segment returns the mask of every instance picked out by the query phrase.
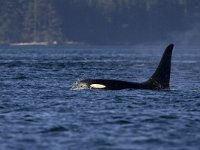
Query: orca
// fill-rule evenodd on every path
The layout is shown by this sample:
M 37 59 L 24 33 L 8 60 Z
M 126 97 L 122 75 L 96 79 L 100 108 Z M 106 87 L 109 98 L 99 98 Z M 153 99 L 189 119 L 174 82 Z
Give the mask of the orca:
M 119 80 L 101 79 L 88 79 L 82 80 L 76 83 L 74 86 L 75 89 L 90 89 L 109 90 L 113 90 L 132 89 L 139 89 L 152 90 L 156 90 L 169 89 L 170 78 L 171 66 L 171 60 L 172 52 L 174 45 L 175 44 L 169 44 L 166 48 L 161 59 L 159 64 L 157 68 L 151 77 L 146 81 L 140 83 L 123 81 Z

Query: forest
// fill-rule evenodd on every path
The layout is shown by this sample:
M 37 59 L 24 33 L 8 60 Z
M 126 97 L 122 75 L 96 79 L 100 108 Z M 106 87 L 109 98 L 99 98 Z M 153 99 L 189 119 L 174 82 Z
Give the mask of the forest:
M 200 0 L 0 0 L 0 44 L 6 44 L 22 42 L 46 42 L 50 44 L 54 43 L 58 44 L 75 43 L 79 43 L 93 45 L 118 44 L 134 44 L 169 40 L 173 38 L 175 34 L 186 32 L 193 28 L 193 26 L 199 24 L 200 16 Z

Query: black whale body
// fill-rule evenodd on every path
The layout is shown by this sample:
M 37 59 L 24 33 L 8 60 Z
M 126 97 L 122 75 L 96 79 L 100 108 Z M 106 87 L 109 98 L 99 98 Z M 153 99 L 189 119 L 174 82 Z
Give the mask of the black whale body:
M 172 51 L 174 46 L 175 45 L 172 44 L 168 45 L 164 52 L 159 64 L 156 70 L 152 76 L 147 81 L 139 83 L 133 82 L 122 81 L 118 80 L 94 79 L 88 79 L 82 80 L 77 83 L 76 82 L 75 88 L 85 88 L 94 89 L 113 90 L 132 89 L 141 89 L 154 90 L 169 89 L 170 76 L 171 68 L 171 61 Z

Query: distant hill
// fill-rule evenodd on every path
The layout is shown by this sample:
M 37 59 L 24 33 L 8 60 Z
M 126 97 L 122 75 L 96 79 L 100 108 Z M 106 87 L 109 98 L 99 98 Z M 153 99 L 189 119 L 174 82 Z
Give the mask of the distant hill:
M 162 41 L 174 39 L 176 34 L 177 34 L 180 39 L 183 33 L 188 33 L 194 26 L 199 24 L 200 16 L 200 0 L 0 0 L 0 44 L 23 42 L 46 42 L 51 44 L 56 43 L 60 44 L 71 43 L 100 44 L 136 44 L 149 42 Z

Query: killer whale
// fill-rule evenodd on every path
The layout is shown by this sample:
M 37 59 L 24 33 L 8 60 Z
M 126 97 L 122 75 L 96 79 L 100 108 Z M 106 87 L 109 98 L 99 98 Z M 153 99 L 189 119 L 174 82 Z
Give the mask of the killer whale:
M 137 89 L 156 90 L 169 89 L 170 78 L 171 66 L 171 58 L 174 45 L 175 44 L 169 44 L 166 48 L 163 54 L 159 64 L 157 68 L 151 77 L 146 81 L 140 83 L 124 81 L 119 80 L 101 79 L 88 79 L 82 80 L 78 82 L 74 85 L 74 88 L 79 89 L 94 89 L 109 90 L 113 90 L 132 89 Z

